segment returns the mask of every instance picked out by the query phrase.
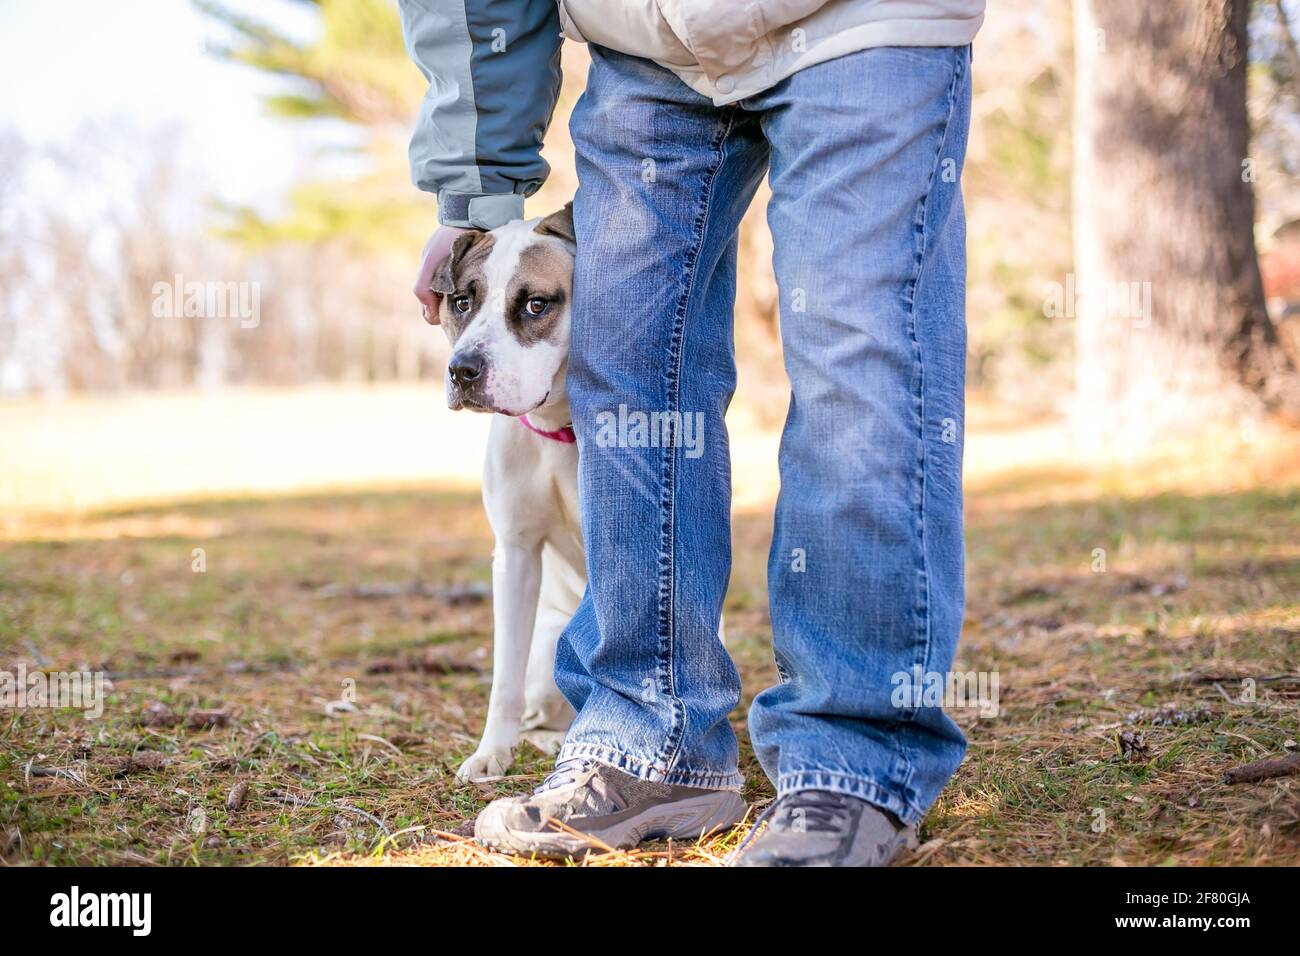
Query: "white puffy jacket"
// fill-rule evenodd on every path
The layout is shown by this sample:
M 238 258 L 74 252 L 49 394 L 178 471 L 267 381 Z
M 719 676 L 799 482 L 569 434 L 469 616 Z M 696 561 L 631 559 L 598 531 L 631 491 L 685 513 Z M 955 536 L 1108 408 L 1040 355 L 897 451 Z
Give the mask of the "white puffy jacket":
M 964 46 L 972 41 L 983 20 L 985 0 L 687 0 L 558 0 L 564 35 L 656 61 L 720 106 L 759 93 L 802 68 L 871 46 Z

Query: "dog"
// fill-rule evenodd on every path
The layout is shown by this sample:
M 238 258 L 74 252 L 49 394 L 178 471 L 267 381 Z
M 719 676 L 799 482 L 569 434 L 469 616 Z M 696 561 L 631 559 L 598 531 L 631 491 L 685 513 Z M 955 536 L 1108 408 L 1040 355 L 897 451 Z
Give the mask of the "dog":
M 544 218 L 514 221 L 491 231 L 471 230 L 457 237 L 446 260 L 434 273 L 430 288 L 441 296 L 438 318 L 453 347 L 445 379 L 448 408 L 493 414 L 482 481 L 482 497 L 495 540 L 492 575 L 494 630 L 492 682 L 486 723 L 478 748 L 456 771 L 461 783 L 500 777 L 508 770 L 522 736 L 549 753 L 557 750 L 576 713 L 555 684 L 553 673 L 558 638 L 577 608 L 586 587 L 585 557 L 578 510 L 578 455 L 565 386 L 568 361 L 575 240 L 571 204 Z

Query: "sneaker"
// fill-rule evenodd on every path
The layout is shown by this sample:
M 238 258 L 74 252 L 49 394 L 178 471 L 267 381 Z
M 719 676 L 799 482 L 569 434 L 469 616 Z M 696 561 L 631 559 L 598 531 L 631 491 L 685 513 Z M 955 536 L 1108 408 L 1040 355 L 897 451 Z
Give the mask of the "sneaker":
M 759 819 L 728 862 L 729 867 L 858 867 L 887 866 L 903 849 L 916 846 L 915 828 L 902 825 L 895 817 L 858 798 L 829 791 L 806 790 L 786 795 L 775 801 Z
M 531 795 L 497 799 L 480 813 L 475 824 L 475 839 L 485 847 L 515 854 L 557 858 L 579 857 L 590 851 L 632 848 L 642 841 L 654 838 L 694 839 L 712 831 L 733 826 L 745 816 L 746 804 L 737 791 L 693 788 L 643 780 L 594 761 L 579 758 L 563 761 Z

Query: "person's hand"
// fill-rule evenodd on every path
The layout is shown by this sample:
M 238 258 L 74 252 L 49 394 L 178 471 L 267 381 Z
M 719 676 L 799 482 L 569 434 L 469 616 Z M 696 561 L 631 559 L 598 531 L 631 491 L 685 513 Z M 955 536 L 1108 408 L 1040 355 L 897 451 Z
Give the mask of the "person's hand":
M 433 325 L 439 324 L 440 295 L 432 290 L 431 283 L 434 272 L 447 257 L 456 238 L 467 230 L 457 227 L 444 225 L 439 227 L 430 237 L 426 243 L 422 255 L 422 260 L 413 291 L 422 306 L 425 321 Z

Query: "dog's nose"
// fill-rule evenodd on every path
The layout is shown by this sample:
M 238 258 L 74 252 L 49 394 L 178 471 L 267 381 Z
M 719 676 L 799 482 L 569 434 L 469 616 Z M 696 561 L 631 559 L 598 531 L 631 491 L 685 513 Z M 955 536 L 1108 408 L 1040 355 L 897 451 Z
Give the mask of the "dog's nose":
M 480 378 L 484 370 L 485 360 L 481 352 L 469 352 L 469 353 L 453 357 L 449 366 L 449 373 L 454 383 L 461 388 L 465 388 L 471 385 Z

